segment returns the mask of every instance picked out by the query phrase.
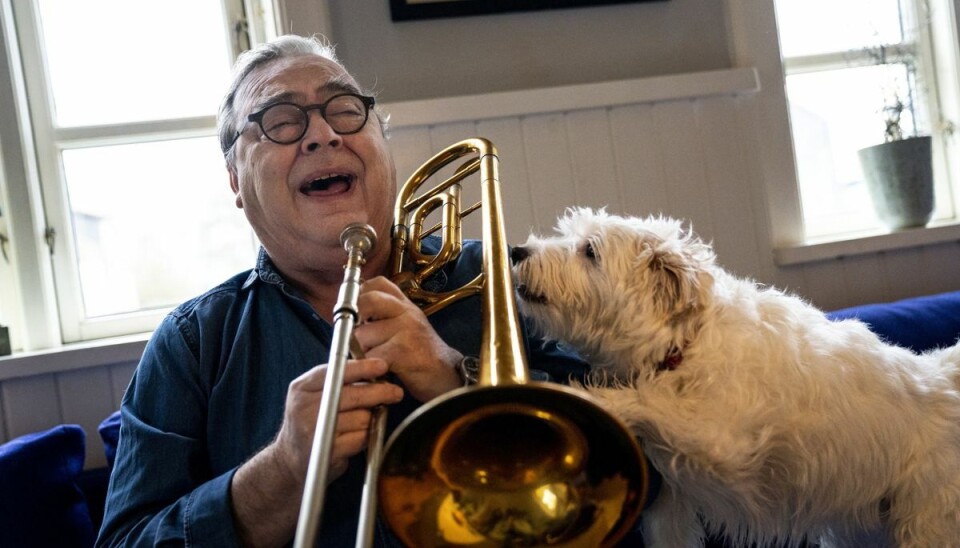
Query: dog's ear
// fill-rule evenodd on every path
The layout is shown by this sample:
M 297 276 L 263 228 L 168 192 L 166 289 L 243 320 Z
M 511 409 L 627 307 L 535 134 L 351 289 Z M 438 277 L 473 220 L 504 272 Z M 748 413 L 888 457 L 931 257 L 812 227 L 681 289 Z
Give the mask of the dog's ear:
M 653 282 L 654 304 L 657 312 L 665 317 L 679 319 L 701 308 L 713 282 L 713 278 L 708 269 L 713 261 L 713 255 L 708 246 L 695 239 L 685 238 L 679 246 L 676 241 L 662 242 L 653 246 L 648 265 Z

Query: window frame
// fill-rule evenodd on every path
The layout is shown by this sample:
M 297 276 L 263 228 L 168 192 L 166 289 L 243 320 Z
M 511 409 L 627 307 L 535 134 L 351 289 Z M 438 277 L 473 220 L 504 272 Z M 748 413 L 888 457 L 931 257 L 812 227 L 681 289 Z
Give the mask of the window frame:
M 784 67 L 782 62 L 774 0 L 725 0 L 730 53 L 733 67 L 751 66 L 757 68 L 761 89 L 741 129 L 751 135 L 759 154 L 760 174 L 766 203 L 775 264 L 780 267 L 812 262 L 854 254 L 875 252 L 952 241 L 960 234 L 960 221 L 957 217 L 907 232 L 893 233 L 871 233 L 839 236 L 834 239 L 808 239 L 805 234 L 786 92 Z M 944 137 L 952 140 L 951 147 L 958 147 L 950 122 L 960 119 L 960 93 L 956 87 L 960 72 L 960 53 L 957 38 L 958 16 L 960 12 L 960 0 L 930 0 L 930 4 L 948 16 L 934 19 L 934 33 L 931 39 L 936 46 L 937 88 L 941 98 L 941 115 L 947 122 Z M 955 190 L 960 181 L 955 175 L 952 180 Z
M 793 75 L 818 73 L 883 65 L 904 65 L 909 75 L 912 98 L 908 107 L 914 117 L 913 124 L 919 124 L 919 134 L 929 134 L 932 138 L 933 157 L 937 203 L 932 223 L 957 220 L 956 200 L 960 193 L 957 177 L 956 145 L 952 146 L 955 154 L 950 154 L 951 143 L 940 128 L 945 117 L 942 113 L 943 100 L 938 79 L 932 24 L 925 13 L 927 0 L 898 0 L 904 36 L 900 43 L 858 49 L 789 57 L 784 56 L 782 61 L 785 78 Z M 805 240 L 835 240 L 849 238 L 857 233 L 876 232 L 883 228 L 857 227 L 814 235 L 804 227 Z M 881 135 L 879 128 L 882 116 L 878 114 L 877 136 Z M 879 55 L 887 55 L 883 64 L 877 61 Z M 881 50 L 889 46 L 887 53 Z M 798 185 L 802 184 L 798 175 Z
M 55 347 L 62 344 L 151 331 L 169 309 L 158 309 L 87 319 L 84 314 L 70 209 L 63 174 L 61 151 L 73 148 L 137 143 L 209 136 L 216 136 L 216 115 L 145 122 L 58 128 L 53 125 L 50 91 L 46 83 L 45 61 L 38 22 L 39 7 L 32 0 L 1 0 L 0 20 L 4 36 L 0 80 L 0 100 L 7 94 L 15 107 L 5 117 L 0 136 L 6 158 L 0 156 L 0 204 L 5 214 L 0 220 L 0 232 L 6 226 L 10 232 L 11 271 L 0 270 L 0 280 L 12 279 L 17 289 L 15 302 L 11 303 L 6 292 L 0 307 L 0 318 L 11 324 L 15 352 Z M 271 0 L 220 0 L 231 59 L 235 59 L 239 52 L 274 35 L 277 10 Z M 30 204 L 15 212 L 7 204 Z

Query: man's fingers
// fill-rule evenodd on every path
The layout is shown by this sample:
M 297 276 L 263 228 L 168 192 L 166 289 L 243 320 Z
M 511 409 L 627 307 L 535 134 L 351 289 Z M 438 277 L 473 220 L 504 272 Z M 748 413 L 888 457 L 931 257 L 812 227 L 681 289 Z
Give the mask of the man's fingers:
M 379 291 L 390 295 L 401 300 L 405 300 L 406 296 L 399 287 L 387 278 L 383 276 L 378 276 L 366 281 L 362 284 L 361 293 L 371 291 Z
M 367 290 L 358 296 L 357 305 L 361 320 L 360 324 L 358 328 L 365 326 L 368 322 L 387 319 L 402 315 L 413 305 L 402 299 L 384 292 Z
M 356 454 L 363 450 L 366 446 L 367 439 L 367 435 L 366 431 L 356 431 L 337 436 L 334 446 L 334 454 L 331 458 L 347 458 Z
M 336 425 L 336 431 L 338 435 L 351 432 L 364 431 L 368 430 L 371 421 L 372 413 L 367 409 L 354 409 L 356 410 L 344 411 L 338 414 Z
M 365 381 L 373 380 L 386 374 L 388 369 L 387 364 L 384 360 L 375 358 L 366 358 L 357 360 L 347 360 L 343 379 L 344 385 Z M 292 388 L 302 391 L 322 391 L 329 368 L 328 363 L 313 367 L 291 383 Z
M 366 282 L 362 285 L 357 304 L 360 315 L 360 325 L 363 326 L 364 322 L 380 320 L 400 316 L 411 310 L 419 310 L 394 283 L 384 277 L 380 276 Z
M 389 383 L 378 382 L 374 383 L 346 385 L 341 393 L 339 408 L 341 412 L 357 409 L 368 409 L 383 404 L 391 404 L 399 402 L 403 396 L 403 391 L 399 386 Z

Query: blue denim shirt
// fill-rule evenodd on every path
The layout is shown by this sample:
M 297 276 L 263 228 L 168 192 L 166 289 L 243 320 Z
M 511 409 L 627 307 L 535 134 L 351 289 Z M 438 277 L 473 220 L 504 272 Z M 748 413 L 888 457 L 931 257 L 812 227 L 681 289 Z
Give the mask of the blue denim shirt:
M 273 440 L 281 424 L 288 383 L 310 368 L 328 360 L 332 329 L 278 272 L 262 249 L 255 269 L 236 276 L 208 292 L 179 306 L 162 321 L 148 344 L 122 401 L 120 438 L 98 546 L 150 546 L 167 543 L 190 546 L 237 546 L 230 501 L 230 481 L 238 466 Z M 344 547 L 354 543 L 365 464 L 364 454 L 353 458 L 347 472 L 329 485 L 319 545 Z M 468 355 L 478 355 L 481 341 L 481 299 L 472 296 L 431 315 L 430 322 L 446 343 Z M 561 380 L 584 375 L 587 365 L 552 344 L 526 340 L 531 377 Z M 431 278 L 432 290 L 446 290 L 459 287 L 476 276 L 481 264 L 481 244 L 467 241 L 459 259 Z M 409 397 L 388 410 L 388 434 L 420 404 Z M 377 527 L 377 545 L 392 546 L 396 542 L 383 527 Z

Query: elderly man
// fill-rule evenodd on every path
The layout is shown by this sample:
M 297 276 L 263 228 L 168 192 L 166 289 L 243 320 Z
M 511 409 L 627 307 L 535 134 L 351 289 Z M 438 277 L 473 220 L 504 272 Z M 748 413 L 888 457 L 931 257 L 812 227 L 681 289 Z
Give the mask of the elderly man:
M 172 544 L 273 546 L 288 544 L 294 535 L 326 369 L 332 331 L 332 312 L 342 280 L 345 257 L 338 235 L 351 222 L 367 223 L 381 235 L 389 234 L 397 177 L 385 133 L 385 120 L 327 46 L 315 39 L 285 36 L 241 56 L 219 115 L 220 139 L 237 207 L 242 208 L 262 245 L 256 266 L 170 312 L 154 333 L 123 400 L 120 442 L 98 546 Z M 347 362 L 334 443 L 320 545 L 343 546 L 353 543 L 364 469 L 362 456 L 372 407 L 390 403 L 390 429 L 419 405 L 464 383 L 456 365 L 479 350 L 481 321 L 478 298 L 465 299 L 427 318 L 385 277 L 390 246 L 378 246 L 367 258 L 358 306 L 365 321 L 354 332 L 367 357 Z M 535 341 L 528 346 L 531 365 L 559 380 L 584 373 L 586 364 Z M 458 287 L 478 273 L 480 244 L 467 243 L 460 258 L 432 279 L 435 290 Z M 391 545 L 396 540 L 378 527 L 378 545 Z M 392 383 L 361 382 L 387 374 Z

